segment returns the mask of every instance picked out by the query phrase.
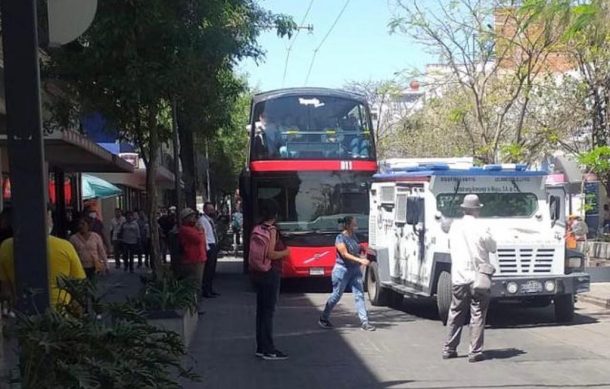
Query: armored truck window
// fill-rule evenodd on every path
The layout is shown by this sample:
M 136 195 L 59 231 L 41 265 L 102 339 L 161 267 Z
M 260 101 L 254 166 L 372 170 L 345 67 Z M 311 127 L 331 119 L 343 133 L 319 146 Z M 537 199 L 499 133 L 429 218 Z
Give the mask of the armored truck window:
M 534 215 L 538 208 L 538 200 L 537 196 L 531 193 L 477 193 L 481 201 L 484 205 L 481 211 L 481 217 L 485 218 L 506 217 L 504 218 L 517 217 L 530 217 Z M 463 213 L 460 207 L 465 194 L 444 193 L 437 196 L 437 208 L 445 217 L 454 218 L 461 218 Z

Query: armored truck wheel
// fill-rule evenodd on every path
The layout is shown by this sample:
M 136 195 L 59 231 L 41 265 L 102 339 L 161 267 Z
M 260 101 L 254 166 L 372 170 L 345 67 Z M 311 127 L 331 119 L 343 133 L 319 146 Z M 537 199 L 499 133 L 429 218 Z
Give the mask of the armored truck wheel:
M 436 298 L 439 317 L 443 324 L 443 325 L 447 325 L 448 316 L 451 304 L 452 295 L 452 291 L 451 274 L 446 271 L 442 271 L 438 279 L 437 284 L 437 293 Z
M 379 277 L 378 266 L 377 262 L 373 261 L 368 267 L 366 273 L 366 285 L 369 298 L 372 305 L 376 306 L 380 306 L 387 305 L 388 301 L 389 295 L 392 291 L 382 286 Z
M 555 318 L 556 322 L 564 323 L 573 321 L 574 316 L 574 312 L 575 308 L 574 303 L 574 296 L 571 294 L 567 294 L 563 295 L 559 295 L 554 298 L 554 304 Z

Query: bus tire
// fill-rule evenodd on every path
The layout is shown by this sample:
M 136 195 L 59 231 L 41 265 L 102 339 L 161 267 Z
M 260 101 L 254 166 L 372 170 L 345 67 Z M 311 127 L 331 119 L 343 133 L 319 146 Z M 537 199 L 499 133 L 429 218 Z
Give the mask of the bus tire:
M 574 296 L 571 294 L 555 295 L 554 302 L 555 321 L 559 323 L 564 323 L 571 322 L 574 318 L 574 313 L 575 309 L 574 302 Z
M 378 265 L 376 261 L 372 261 L 368 267 L 366 273 L 366 286 L 368 295 L 370 302 L 373 306 L 382 306 L 387 305 L 389 296 L 390 290 L 382 286 L 379 278 Z
M 451 306 L 452 294 L 452 289 L 451 274 L 446 271 L 442 271 L 439 276 L 437 283 L 437 295 L 436 297 L 438 313 L 440 319 L 444 326 L 447 323 L 449 312 Z

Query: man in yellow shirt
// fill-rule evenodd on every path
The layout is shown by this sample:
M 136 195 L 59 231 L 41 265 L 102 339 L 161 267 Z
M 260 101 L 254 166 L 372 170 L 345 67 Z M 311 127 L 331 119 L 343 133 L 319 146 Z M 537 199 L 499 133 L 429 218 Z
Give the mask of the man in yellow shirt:
M 48 240 L 48 268 L 49 290 L 51 308 L 60 303 L 69 303 L 70 297 L 66 292 L 59 289 L 57 283 L 58 277 L 63 277 L 77 279 L 82 279 L 86 278 L 85 273 L 79 258 L 72 244 L 68 241 L 49 235 Z M 0 248 L 0 280 L 4 294 L 9 294 L 15 302 L 16 291 L 15 276 L 14 249 L 13 239 L 11 238 L 3 242 Z M 53 225 L 51 212 L 49 210 L 46 217 L 50 232 Z

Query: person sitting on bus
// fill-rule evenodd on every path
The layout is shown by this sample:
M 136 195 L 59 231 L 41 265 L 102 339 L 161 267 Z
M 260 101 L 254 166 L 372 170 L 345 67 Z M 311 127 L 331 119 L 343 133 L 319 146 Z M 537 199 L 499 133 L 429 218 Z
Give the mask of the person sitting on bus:
M 277 123 L 273 122 L 273 118 L 263 112 L 260 116 L 260 125 L 264 134 L 267 150 L 267 156 L 270 158 L 275 158 L 279 156 L 279 152 L 281 140 L 281 136 L 280 129 Z

